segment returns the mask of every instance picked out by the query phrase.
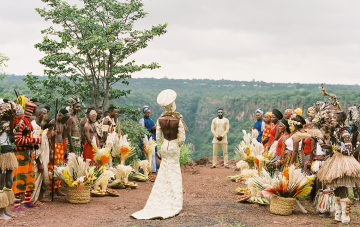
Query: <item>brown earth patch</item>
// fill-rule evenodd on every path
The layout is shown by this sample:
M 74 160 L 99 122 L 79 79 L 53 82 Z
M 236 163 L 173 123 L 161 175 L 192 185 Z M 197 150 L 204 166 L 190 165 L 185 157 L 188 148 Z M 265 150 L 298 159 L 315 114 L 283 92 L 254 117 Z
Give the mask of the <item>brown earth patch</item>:
M 307 200 L 302 201 L 303 206 L 308 210 L 309 214 L 302 214 L 295 206 L 293 214 L 289 216 L 279 216 L 270 213 L 268 206 L 261 206 L 253 204 L 235 202 L 237 197 L 234 189 L 244 185 L 226 180 L 226 177 L 232 174 L 237 174 L 234 168 L 226 169 L 220 166 L 215 169 L 209 169 L 210 165 L 202 166 L 193 163 L 189 163 L 182 167 L 183 191 L 184 200 L 183 209 L 180 214 L 173 218 L 162 220 L 136 220 L 129 217 L 132 213 L 140 210 L 144 207 L 153 186 L 153 182 L 138 182 L 138 188 L 130 190 L 120 189 L 115 190 L 121 195 L 118 197 L 91 197 L 90 203 L 86 204 L 69 204 L 65 197 L 56 197 L 54 202 L 49 202 L 43 203 L 40 209 L 25 209 L 27 214 L 15 214 L 19 217 L 7 222 L 0 220 L 0 226 L 58 226 L 62 227 L 67 226 L 162 226 L 166 227 L 179 226 L 272 226 L 337 226 L 340 224 L 333 224 L 332 218 L 321 218 L 316 213 L 311 202 Z M 360 205 L 352 206 L 351 222 L 351 226 L 360 226 Z M 193 173 L 184 169 L 198 168 L 199 173 Z

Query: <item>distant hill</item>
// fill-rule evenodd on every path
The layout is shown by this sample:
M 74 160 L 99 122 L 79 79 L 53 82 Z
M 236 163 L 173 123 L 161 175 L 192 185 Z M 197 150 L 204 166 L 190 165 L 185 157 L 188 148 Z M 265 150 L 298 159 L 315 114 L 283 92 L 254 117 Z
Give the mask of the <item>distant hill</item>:
M 126 106 L 134 108 L 139 108 L 144 105 L 150 106 L 152 110 L 152 118 L 155 122 L 164 109 L 156 104 L 157 95 L 164 89 L 172 89 L 176 91 L 178 96 L 176 102 L 178 111 L 182 114 L 189 129 L 186 142 L 193 144 L 194 154 L 194 158 L 212 155 L 212 135 L 210 131 L 211 120 L 217 116 L 217 109 L 220 107 L 224 108 L 225 116 L 230 122 L 230 131 L 228 137 L 230 158 L 234 155 L 234 149 L 239 144 L 242 139 L 242 130 L 246 130 L 253 125 L 255 118 L 254 111 L 258 108 L 262 108 L 267 111 L 277 108 L 283 111 L 288 108 L 296 109 L 300 107 L 305 111 L 310 106 L 317 101 L 327 99 L 319 93 L 321 84 L 313 84 L 269 83 L 258 81 L 202 80 L 191 79 L 193 80 L 142 78 L 134 78 L 129 80 L 130 84 L 127 86 L 123 84 L 116 84 L 115 87 L 119 89 L 132 89 L 131 95 L 129 95 L 110 102 L 122 106 Z M 324 84 L 328 91 L 337 95 L 344 109 L 355 103 L 360 103 L 360 85 L 330 85 Z M 7 90 L 19 89 L 22 93 L 32 97 L 26 86 L 22 81 L 22 77 L 13 75 L 0 85 L 0 92 Z

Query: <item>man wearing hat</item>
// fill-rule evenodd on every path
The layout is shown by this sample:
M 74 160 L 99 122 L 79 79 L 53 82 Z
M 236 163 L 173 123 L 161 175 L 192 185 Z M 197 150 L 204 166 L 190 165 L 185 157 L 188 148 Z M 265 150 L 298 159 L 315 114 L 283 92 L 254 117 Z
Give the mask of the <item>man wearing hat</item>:
M 175 111 L 176 107 L 175 101 L 176 97 L 176 92 L 170 89 L 168 89 L 161 92 L 158 96 L 157 103 L 165 108 L 165 112 L 162 113 L 156 124 L 156 138 L 161 144 L 161 148 L 160 152 L 162 157 L 161 167 L 159 171 L 149 198 L 143 210 L 137 212 L 131 215 L 133 218 L 140 219 L 152 219 L 159 218 L 164 219 L 173 217 L 179 213 L 182 209 L 183 202 L 182 181 L 179 159 L 180 157 L 180 148 L 185 141 L 185 132 L 187 128 L 181 114 Z
M 227 134 L 229 131 L 229 123 L 228 119 L 223 117 L 223 112 L 224 112 L 222 108 L 218 108 L 218 117 L 213 119 L 212 122 L 211 127 L 211 131 L 214 136 L 212 143 L 213 143 L 213 165 L 209 168 L 216 168 L 217 162 L 217 156 L 220 146 L 220 144 L 222 149 L 224 157 L 224 164 L 225 168 L 229 168 L 228 163 L 228 159 L 227 146 L 228 148 Z

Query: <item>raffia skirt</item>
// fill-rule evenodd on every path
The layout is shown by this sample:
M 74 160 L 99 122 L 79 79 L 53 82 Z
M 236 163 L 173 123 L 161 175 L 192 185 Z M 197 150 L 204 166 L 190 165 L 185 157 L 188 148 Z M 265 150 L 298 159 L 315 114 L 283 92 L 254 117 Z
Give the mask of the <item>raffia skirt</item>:
M 12 152 L 7 152 L 9 153 L 1 154 L 0 155 L 0 169 L 3 170 L 13 170 L 18 168 L 18 162 L 16 157 L 14 153 Z
M 317 174 L 318 179 L 324 184 L 329 187 L 342 187 L 340 186 L 349 187 L 355 187 L 355 183 L 360 181 L 360 163 L 352 156 L 344 155 L 340 153 L 336 152 L 334 155 L 326 160 L 319 170 Z
M 7 208 L 5 207 L 9 206 L 9 201 L 6 193 L 4 192 L 0 192 L 0 209 Z

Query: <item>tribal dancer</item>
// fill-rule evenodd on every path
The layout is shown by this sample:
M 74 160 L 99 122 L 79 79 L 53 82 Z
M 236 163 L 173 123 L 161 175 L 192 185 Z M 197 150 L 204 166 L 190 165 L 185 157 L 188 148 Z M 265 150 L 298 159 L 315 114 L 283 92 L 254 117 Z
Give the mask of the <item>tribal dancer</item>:
M 48 166 L 48 172 L 52 172 L 53 170 L 53 161 L 54 161 L 55 166 L 63 165 L 65 162 L 66 157 L 67 159 L 67 154 L 64 150 L 63 139 L 67 134 L 65 125 L 68 120 L 70 116 L 69 112 L 65 109 L 61 109 L 58 113 L 57 116 L 57 120 L 55 128 L 55 144 L 52 143 L 52 147 L 50 155 L 50 158 Z M 61 181 L 54 179 L 54 188 L 52 188 L 52 176 L 53 175 L 49 174 L 49 192 L 51 193 L 55 192 L 56 195 L 60 196 L 64 196 L 64 194 L 60 192 L 61 185 Z M 55 152 L 55 159 L 53 160 L 54 157 L 54 153 L 52 152 Z
M 49 179 L 48 176 L 49 149 L 49 144 L 47 136 L 47 130 L 42 131 L 41 124 L 43 119 L 47 113 L 47 109 L 38 107 L 35 111 L 35 119 L 31 123 L 34 130 L 32 134 L 33 138 L 42 138 L 41 144 L 38 150 L 36 150 L 35 155 L 36 164 L 35 167 L 35 189 L 31 197 L 31 201 L 35 203 L 40 195 L 40 200 L 42 199 L 45 192 L 44 188 L 47 188 Z
M 103 134 L 102 131 L 102 118 L 101 120 L 103 113 L 102 109 L 98 108 L 99 109 L 96 109 L 97 116 L 95 124 L 96 128 L 97 136 L 99 143 L 99 147 L 104 147 L 102 146 L 106 144 L 103 144 L 102 141 Z
M 81 144 L 82 150 L 84 145 L 86 141 L 86 140 L 84 132 L 84 127 L 87 121 L 88 121 L 88 116 L 89 118 L 88 114 L 89 114 L 91 110 L 95 110 L 92 108 L 88 108 L 85 114 L 85 117 L 81 119 L 80 124 L 80 134 Z
M 17 103 L 22 105 L 23 109 L 25 110 L 25 114 L 22 112 L 17 113 L 13 119 L 12 126 L 14 132 L 15 144 L 14 152 L 18 161 L 18 168 L 13 171 L 13 185 L 12 189 L 15 194 L 14 211 L 21 213 L 25 212 L 20 205 L 20 193 L 25 193 L 24 207 L 29 208 L 39 208 L 40 206 L 31 202 L 31 194 L 35 188 L 34 159 L 34 150 L 38 149 L 39 145 L 41 142 L 41 138 L 32 138 L 31 134 L 33 130 L 31 123 L 28 117 L 30 117 L 34 109 L 35 105 L 30 102 L 26 97 L 21 95 L 17 98 Z
M 13 134 L 11 128 L 11 121 L 17 112 L 23 111 L 20 105 L 16 105 L 14 102 L 7 100 L 0 99 L 0 146 L 1 144 L 0 153 L 0 219 L 10 219 L 15 216 L 10 214 L 5 210 L 7 206 L 14 203 L 14 193 L 12 190 L 13 182 L 12 173 L 14 169 L 18 168 L 18 164 L 17 160 L 13 151 L 12 143 L 10 138 Z
M 111 106 L 108 108 L 109 116 L 104 117 L 102 126 L 103 136 L 103 141 L 106 143 L 107 138 L 109 134 L 114 132 L 115 128 L 115 125 L 117 121 L 117 108 L 113 106 Z
M 180 153 L 180 148 L 185 141 L 185 132 L 187 128 L 185 123 L 182 119 L 182 115 L 176 111 L 175 113 L 176 107 L 175 101 L 176 95 L 175 91 L 169 89 L 161 92 L 157 98 L 158 105 L 164 106 L 165 110 L 157 121 L 156 126 L 157 139 L 162 144 L 160 152 L 162 156 L 161 168 L 160 168 L 152 190 L 148 200 L 143 210 L 134 213 L 130 216 L 137 219 L 154 219 L 159 218 L 163 219 L 173 217 L 179 213 L 182 209 L 183 203 L 182 179 L 179 161 Z
M 76 153 L 77 156 L 80 156 L 81 150 L 81 144 L 80 133 L 78 127 L 79 122 L 77 116 L 75 115 L 81 112 L 80 108 L 81 104 L 79 99 L 76 95 L 74 98 L 70 98 L 68 101 L 68 105 L 67 110 L 68 110 L 70 114 L 70 118 L 67 122 L 67 127 L 66 125 L 68 135 L 62 139 L 67 139 L 67 151 L 69 152 Z
M 358 142 L 354 148 L 351 142 L 350 134 L 345 127 L 346 115 L 342 110 L 340 104 L 335 95 L 326 93 L 325 87 L 320 90 L 324 93 L 323 94 L 328 96 L 334 100 L 332 104 L 333 108 L 332 112 L 329 107 L 327 111 L 316 116 L 315 121 L 321 120 L 330 112 L 334 113 L 333 114 L 331 123 L 326 123 L 322 129 L 324 133 L 324 138 L 329 138 L 333 145 L 323 144 L 321 148 L 332 149 L 333 153 L 332 157 L 325 161 L 325 162 L 318 172 L 318 177 L 321 182 L 329 187 L 337 188 L 334 190 L 335 196 L 335 220 L 346 224 L 350 222 L 350 202 L 347 191 L 347 187 L 355 187 L 355 183 L 360 181 L 360 164 L 353 156 L 354 151 L 359 147 Z
M 96 146 L 98 146 L 97 132 L 96 130 L 95 123 L 97 118 L 97 114 L 95 110 L 91 110 L 89 114 L 89 118 L 84 127 L 84 131 L 86 139 L 86 141 L 83 149 L 83 153 L 84 161 L 88 160 L 87 159 L 91 160 L 92 165 L 93 164 L 97 164 L 94 160 L 95 154 L 93 150 L 92 144 Z
M 355 149 L 354 154 L 354 158 L 358 161 L 360 162 L 360 146 L 357 145 L 360 144 L 360 132 L 359 134 L 360 126 L 360 105 L 356 103 L 356 105 L 349 108 L 348 111 L 349 116 L 348 119 L 349 127 L 351 131 L 352 137 L 352 145 Z M 360 197 L 360 182 L 356 182 L 356 187 L 353 188 L 355 200 L 359 201 Z

